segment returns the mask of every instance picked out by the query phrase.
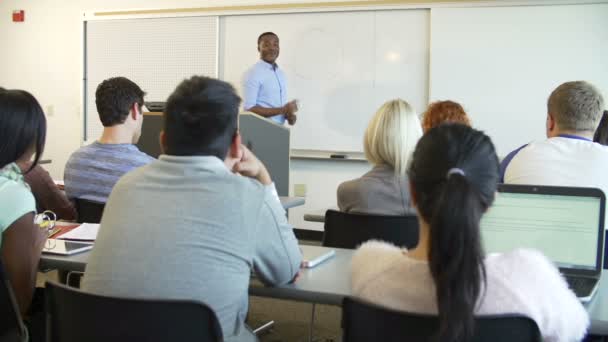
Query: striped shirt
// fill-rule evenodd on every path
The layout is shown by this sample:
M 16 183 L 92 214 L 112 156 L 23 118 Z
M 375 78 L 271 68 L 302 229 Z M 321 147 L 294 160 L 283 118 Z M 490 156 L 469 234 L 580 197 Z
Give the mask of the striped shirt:
M 134 144 L 104 144 L 95 142 L 87 146 L 82 147 L 71 155 L 66 165 L 64 175 L 65 189 L 66 195 L 70 198 L 78 198 L 105 203 L 115 184 L 124 174 L 134 169 L 147 164 L 155 159 L 142 152 Z

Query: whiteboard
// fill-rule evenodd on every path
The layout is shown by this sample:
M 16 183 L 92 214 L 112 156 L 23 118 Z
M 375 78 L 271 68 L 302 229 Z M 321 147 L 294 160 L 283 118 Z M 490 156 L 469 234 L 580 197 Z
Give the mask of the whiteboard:
M 432 100 L 451 99 L 462 103 L 471 116 L 473 125 L 487 132 L 494 142 L 501 157 L 512 150 L 532 140 L 545 138 L 546 102 L 552 90 L 565 81 L 586 80 L 594 84 L 607 96 L 608 82 L 608 3 L 594 5 L 467 8 L 434 8 L 431 14 L 431 53 L 430 96 Z
M 348 151 L 363 151 L 362 139 L 368 122 L 379 106 L 387 100 L 398 97 L 405 99 L 419 111 L 423 111 L 428 101 L 429 9 L 411 10 L 340 12 L 246 15 L 222 17 L 220 21 L 220 78 L 232 83 L 242 95 L 242 82 L 245 71 L 260 59 L 257 50 L 257 38 L 260 33 L 270 31 L 277 33 L 280 39 L 281 51 L 277 63 L 286 72 L 288 87 L 288 98 L 301 101 L 297 124 L 291 130 L 291 145 L 293 149 Z
M 168 96 L 182 80 L 196 74 L 217 77 L 218 17 L 200 17 L 156 18 L 114 20 L 92 21 L 86 23 L 85 82 L 86 86 L 85 97 L 85 140 L 95 139 L 100 136 L 103 128 L 98 116 L 95 104 L 95 92 L 98 85 L 104 80 L 111 77 L 124 76 L 136 83 L 147 93 L 145 101 L 165 101 Z

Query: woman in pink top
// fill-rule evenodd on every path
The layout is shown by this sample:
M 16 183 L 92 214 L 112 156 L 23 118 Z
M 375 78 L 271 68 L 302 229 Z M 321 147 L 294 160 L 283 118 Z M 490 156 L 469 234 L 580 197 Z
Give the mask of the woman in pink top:
M 416 248 L 408 251 L 383 242 L 374 241 L 366 243 L 355 253 L 352 263 L 352 288 L 354 294 L 367 300 L 393 309 L 426 314 L 438 314 L 440 324 L 439 341 L 468 341 L 474 332 L 474 315 L 497 314 L 522 314 L 535 320 L 544 339 L 548 341 L 574 341 L 584 338 L 589 321 L 586 311 L 570 290 L 554 265 L 538 251 L 520 249 L 501 254 L 485 255 L 480 238 L 480 219 L 493 202 L 499 177 L 499 163 L 491 139 L 481 132 L 460 124 L 445 124 L 429 130 L 417 144 L 408 173 L 412 202 L 417 212 L 420 229 L 420 240 Z

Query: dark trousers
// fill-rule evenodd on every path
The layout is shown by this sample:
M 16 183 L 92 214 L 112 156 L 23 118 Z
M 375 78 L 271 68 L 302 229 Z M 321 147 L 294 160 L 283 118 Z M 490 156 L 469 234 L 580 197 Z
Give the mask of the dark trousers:
M 44 288 L 36 288 L 34 294 L 29 310 L 24 320 L 24 322 L 29 332 L 30 342 L 44 342 L 46 339 L 46 326 L 45 301 Z

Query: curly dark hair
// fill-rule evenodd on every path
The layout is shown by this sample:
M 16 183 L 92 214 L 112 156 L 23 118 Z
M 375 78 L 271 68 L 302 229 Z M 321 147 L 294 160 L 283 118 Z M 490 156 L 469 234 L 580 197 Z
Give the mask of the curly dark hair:
M 103 81 L 96 89 L 96 105 L 99 117 L 104 127 L 110 127 L 124 123 L 129 113 L 131 107 L 134 103 L 138 103 L 140 110 L 143 105 L 145 93 L 139 86 L 132 81 L 124 77 L 114 77 Z

